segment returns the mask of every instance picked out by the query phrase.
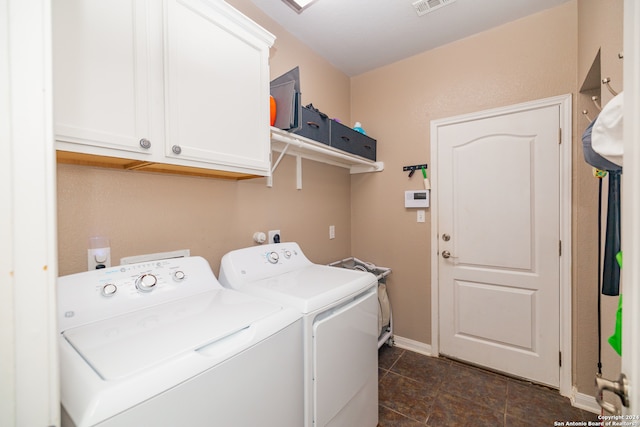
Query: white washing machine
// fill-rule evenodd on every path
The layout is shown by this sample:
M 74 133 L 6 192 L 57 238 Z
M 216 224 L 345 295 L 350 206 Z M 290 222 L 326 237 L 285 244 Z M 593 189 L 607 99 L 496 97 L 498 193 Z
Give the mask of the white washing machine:
M 299 427 L 304 423 L 303 381 L 302 320 L 299 312 L 283 305 L 221 287 L 204 258 L 188 257 L 114 267 L 60 277 L 57 282 L 61 386 L 61 400 L 64 426 L 86 427 L 195 426 L 246 426 Z
M 313 264 L 303 253 L 297 243 L 281 243 L 245 248 L 228 253 L 222 258 L 219 279 L 224 286 L 297 308 L 303 316 L 304 333 L 305 399 L 305 427 L 376 427 L 378 419 L 378 372 L 377 357 L 378 319 L 377 278 L 371 273 Z

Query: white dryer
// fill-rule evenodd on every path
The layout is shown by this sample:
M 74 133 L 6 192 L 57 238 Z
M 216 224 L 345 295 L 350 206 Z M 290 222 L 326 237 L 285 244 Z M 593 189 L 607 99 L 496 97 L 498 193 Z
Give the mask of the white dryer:
M 64 426 L 138 427 L 143 426 L 188 427 L 235 426 L 301 427 L 304 418 L 303 405 L 302 320 L 299 312 L 276 303 L 224 288 L 217 281 L 206 260 L 198 256 L 119 266 L 60 277 L 57 282 L 61 386 L 61 399 Z
M 245 248 L 228 253 L 222 257 L 219 279 L 224 286 L 296 308 L 303 315 L 304 331 L 305 403 L 305 427 L 376 427 L 378 419 L 378 372 L 377 357 L 378 319 L 377 278 L 371 273 L 313 264 L 303 253 L 297 243 L 281 243 Z

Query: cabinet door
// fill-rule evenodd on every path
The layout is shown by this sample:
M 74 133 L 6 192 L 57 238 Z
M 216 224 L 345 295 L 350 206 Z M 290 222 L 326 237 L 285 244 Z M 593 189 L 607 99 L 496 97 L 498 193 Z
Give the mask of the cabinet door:
M 268 176 L 270 160 L 268 47 L 274 42 L 272 36 L 222 1 L 167 0 L 165 4 L 165 90 L 167 110 L 166 131 L 167 139 L 165 153 L 167 157 L 189 161 L 206 162 L 219 169 L 241 171 Z
M 146 2 L 142 0 L 121 0 L 99 1 L 73 0 L 54 0 L 52 4 L 53 26 L 53 62 L 55 133 L 59 149 L 97 154 L 105 154 L 98 147 L 144 153 L 150 151 L 140 146 L 140 139 L 150 139 L 149 60 L 149 25 Z

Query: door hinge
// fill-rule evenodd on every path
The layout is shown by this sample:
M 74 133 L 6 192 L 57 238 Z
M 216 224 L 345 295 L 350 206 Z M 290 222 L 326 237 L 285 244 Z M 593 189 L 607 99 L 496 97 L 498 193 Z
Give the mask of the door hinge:
M 558 143 L 561 144 L 562 144 L 562 128 L 559 128 L 558 135 Z
M 559 355 L 559 366 L 562 367 L 562 353 L 560 350 Z
M 562 242 L 560 239 L 559 244 L 559 256 L 562 256 Z

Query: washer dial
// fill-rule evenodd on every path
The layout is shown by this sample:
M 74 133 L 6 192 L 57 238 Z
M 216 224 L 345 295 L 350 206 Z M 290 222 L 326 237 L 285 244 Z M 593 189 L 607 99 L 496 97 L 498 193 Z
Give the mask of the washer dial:
M 149 273 L 141 275 L 136 281 L 135 284 L 137 289 L 142 292 L 148 292 L 152 291 L 157 284 L 157 277 L 152 274 Z
M 279 256 L 277 252 L 273 251 L 272 251 L 267 254 L 267 260 L 271 263 L 273 264 L 277 264 L 279 260 Z
M 106 297 L 110 297 L 114 295 L 115 294 L 117 290 L 117 286 L 115 284 L 109 283 L 103 286 L 101 291 L 102 295 Z

